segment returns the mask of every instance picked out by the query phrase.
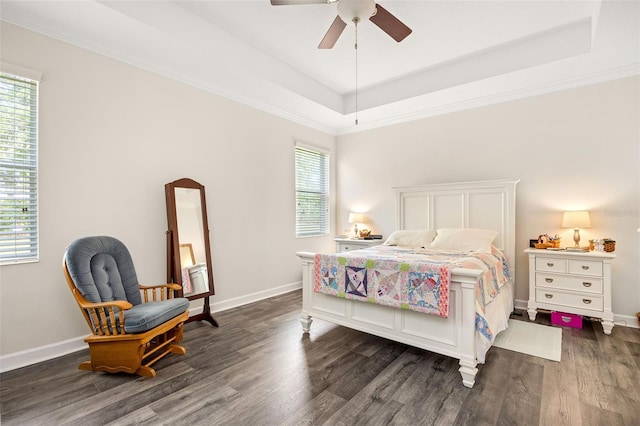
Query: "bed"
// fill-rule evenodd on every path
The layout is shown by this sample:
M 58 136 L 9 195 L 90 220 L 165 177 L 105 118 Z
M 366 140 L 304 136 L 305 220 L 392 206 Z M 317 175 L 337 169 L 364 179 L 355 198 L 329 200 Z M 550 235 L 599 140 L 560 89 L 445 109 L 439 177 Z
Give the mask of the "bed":
M 510 280 L 501 287 L 500 291 L 484 309 L 487 322 L 491 330 L 491 338 L 482 337 L 476 328 L 476 285 L 483 273 L 480 269 L 453 266 L 450 270 L 448 297 L 448 312 L 446 317 L 334 296 L 313 291 L 317 278 L 315 273 L 316 253 L 297 252 L 302 263 L 303 303 L 301 318 L 302 329 L 306 333 L 310 332 L 312 320 L 316 318 L 458 359 L 463 384 L 469 388 L 473 387 L 478 370 L 477 365 L 484 362 L 484 357 L 496 335 L 507 327 L 507 320 L 513 309 L 515 270 L 515 191 L 518 180 L 492 180 L 394 188 L 396 205 L 396 229 L 401 230 L 423 229 L 428 230 L 463 228 L 490 230 L 497 232 L 492 244 L 508 258 Z

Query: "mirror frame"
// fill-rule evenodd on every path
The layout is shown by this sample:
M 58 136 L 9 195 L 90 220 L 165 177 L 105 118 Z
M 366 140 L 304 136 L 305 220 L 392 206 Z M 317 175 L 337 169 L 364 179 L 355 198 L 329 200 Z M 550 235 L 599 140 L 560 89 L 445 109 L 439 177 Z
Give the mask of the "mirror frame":
M 179 238 L 179 231 L 175 190 L 179 188 L 195 189 L 200 191 L 200 195 L 201 209 L 205 255 L 209 285 L 208 291 L 200 293 L 184 296 L 181 289 L 181 297 L 185 297 L 191 300 L 203 298 L 207 298 L 205 302 L 208 307 L 208 296 L 215 295 L 211 253 L 206 205 L 205 187 L 199 183 L 189 178 L 182 178 L 165 185 L 168 228 L 167 235 L 167 281 L 179 284 L 182 288 L 181 260 L 180 256 L 181 250 L 181 246 Z

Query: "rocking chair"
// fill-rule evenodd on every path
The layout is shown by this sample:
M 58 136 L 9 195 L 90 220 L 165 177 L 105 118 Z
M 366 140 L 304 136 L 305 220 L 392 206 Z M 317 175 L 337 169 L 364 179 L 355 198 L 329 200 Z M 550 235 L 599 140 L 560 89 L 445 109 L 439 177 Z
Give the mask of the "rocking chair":
M 186 349 L 179 344 L 183 336 L 183 324 L 188 318 L 189 301 L 185 298 L 174 298 L 174 292 L 180 290 L 180 286 L 176 284 L 153 286 L 140 286 L 138 281 L 130 254 L 124 244 L 115 238 L 104 236 L 80 238 L 67 247 L 63 260 L 63 268 L 68 285 L 92 333 L 84 339 L 89 345 L 91 360 L 78 365 L 81 370 L 130 373 L 152 378 L 157 374 L 151 365 L 170 353 L 186 355 Z

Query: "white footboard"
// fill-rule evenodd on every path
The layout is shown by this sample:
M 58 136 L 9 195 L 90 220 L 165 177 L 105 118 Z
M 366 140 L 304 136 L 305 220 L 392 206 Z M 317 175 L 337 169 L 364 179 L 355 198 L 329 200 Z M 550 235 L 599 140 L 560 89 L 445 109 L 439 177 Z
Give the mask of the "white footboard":
M 407 310 L 396 309 L 389 307 L 330 296 L 314 292 L 314 254 L 307 252 L 296 253 L 302 261 L 303 283 L 303 305 L 301 321 L 304 332 L 309 332 L 314 317 L 347 327 L 458 359 L 460 360 L 460 372 L 465 386 L 473 387 L 477 370 L 475 327 L 475 283 L 481 274 L 480 270 L 457 268 L 452 270 L 450 293 L 449 317 L 445 318 Z

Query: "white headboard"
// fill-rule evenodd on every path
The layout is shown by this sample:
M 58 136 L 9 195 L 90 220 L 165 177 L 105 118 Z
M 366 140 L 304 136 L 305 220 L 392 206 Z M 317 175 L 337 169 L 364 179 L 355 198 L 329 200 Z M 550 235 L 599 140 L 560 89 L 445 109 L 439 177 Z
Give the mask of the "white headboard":
M 396 229 L 403 229 L 474 228 L 491 229 L 499 232 L 493 244 L 504 251 L 509 260 L 512 275 L 515 279 L 515 191 L 518 180 L 493 180 L 484 181 L 449 183 L 393 188 L 396 192 Z

